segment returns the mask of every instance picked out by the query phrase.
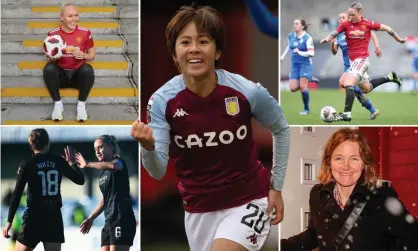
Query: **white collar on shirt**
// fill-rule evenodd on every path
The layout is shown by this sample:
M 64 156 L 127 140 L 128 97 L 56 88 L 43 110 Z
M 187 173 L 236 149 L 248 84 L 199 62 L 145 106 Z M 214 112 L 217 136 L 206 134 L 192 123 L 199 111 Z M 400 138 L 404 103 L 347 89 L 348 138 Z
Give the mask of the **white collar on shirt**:
M 301 38 L 307 33 L 305 32 L 304 30 L 300 36 L 297 36 L 296 32 L 295 31 L 295 36 L 300 39 Z

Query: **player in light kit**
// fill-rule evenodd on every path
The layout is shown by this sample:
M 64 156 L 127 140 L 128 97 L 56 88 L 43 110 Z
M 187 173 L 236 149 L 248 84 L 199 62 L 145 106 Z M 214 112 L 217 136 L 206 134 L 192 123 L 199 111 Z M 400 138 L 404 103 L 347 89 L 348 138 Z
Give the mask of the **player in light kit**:
M 254 83 L 239 75 L 222 70 L 216 70 L 225 44 L 225 28 L 220 14 L 210 6 L 198 7 L 193 6 L 181 8 L 168 24 L 166 31 L 167 45 L 175 63 L 182 74 L 174 77 L 153 94 L 148 103 L 148 124 L 138 121 L 133 122 L 131 135 L 141 143 L 142 164 L 153 178 L 160 179 L 164 177 L 169 159 L 174 164 L 179 181 L 178 188 L 182 198 L 185 211 L 185 228 L 191 251 L 221 251 L 260 250 L 265 242 L 272 224 L 277 224 L 283 219 L 283 202 L 281 194 L 289 152 L 290 129 L 278 103 L 261 84 Z M 251 120 L 253 117 L 271 130 L 273 137 L 273 166 L 271 170 L 263 168 L 257 160 L 257 153 L 252 134 Z M 273 207 L 276 211 L 276 218 L 272 219 Z
M 119 157 L 120 151 L 116 138 L 109 135 L 102 135 L 95 140 L 94 147 L 99 162 L 91 162 L 86 160 L 80 153 L 76 153 L 76 158 L 80 168 L 92 168 L 100 170 L 99 185 L 103 196 L 98 205 L 86 220 L 84 220 L 80 227 L 83 234 L 87 234 L 92 226 L 94 220 L 104 211 L 105 217 L 105 225 L 101 234 L 101 243 L 102 251 L 128 251 L 133 244 L 136 231 L 136 221 L 132 206 L 132 200 L 130 194 L 128 168 L 124 160 Z
M 331 52 L 336 55 L 339 47 L 341 50 L 343 55 L 344 65 L 344 72 L 340 78 L 339 82 L 340 86 L 344 86 L 344 80 L 347 75 L 350 68 L 350 62 L 348 54 L 348 50 L 345 32 L 341 32 L 337 37 L 333 43 L 332 41 L 331 48 Z M 358 85 L 354 85 L 354 89 L 355 95 L 358 100 L 364 108 L 365 107 L 370 113 L 370 119 L 375 119 L 379 114 L 379 110 L 375 109 L 370 100 L 362 91 Z M 373 42 L 375 46 L 375 53 L 379 58 L 382 54 L 376 35 L 371 31 L 371 37 Z M 348 21 L 348 14 L 344 12 L 339 14 L 339 18 L 338 20 L 340 25 L 344 22 Z M 369 81 L 372 82 L 373 80 Z
M 79 90 L 79 95 L 77 105 L 77 110 L 76 121 L 86 121 L 88 117 L 85 104 L 89 93 L 94 83 L 94 71 L 91 65 L 86 62 L 95 59 L 95 51 L 94 44 L 90 30 L 76 25 L 79 20 L 79 15 L 75 6 L 71 4 L 63 4 L 60 15 L 61 26 L 49 32 L 47 36 L 56 35 L 60 35 L 67 44 L 66 53 L 60 58 L 56 60 L 47 57 L 48 62 L 45 66 L 43 72 L 43 76 L 45 84 L 54 102 L 54 109 L 52 113 L 52 120 L 58 121 L 63 119 L 63 115 L 64 107 L 60 95 L 59 88 L 75 88 Z
M 413 60 L 412 66 L 413 70 L 412 76 L 413 78 L 414 83 L 413 84 L 413 91 L 418 92 L 418 36 L 416 39 L 416 42 L 412 50 Z
M 268 35 L 277 39 L 278 37 L 278 26 L 279 22 L 277 16 L 273 16 L 270 12 L 262 2 L 261 0 L 245 0 L 247 6 L 250 14 L 254 21 L 260 31 Z
M 305 20 L 299 19 L 294 20 L 293 28 L 294 32 L 289 33 L 288 40 L 288 45 L 280 58 L 282 62 L 289 50 L 292 50 L 291 67 L 291 72 L 289 77 L 290 81 L 290 90 L 293 92 L 300 90 L 302 95 L 302 100 L 304 105 L 304 109 L 300 113 L 300 115 L 306 115 L 310 113 L 309 104 L 309 95 L 308 84 L 311 79 L 312 75 L 312 58 L 314 55 L 314 46 L 312 38 L 309 34 L 306 33 L 308 26 Z
M 361 3 L 353 3 L 348 10 L 349 22 L 344 22 L 339 25 L 336 30 L 325 38 L 321 40 L 321 43 L 326 43 L 337 37 L 338 34 L 345 32 L 350 62 L 350 69 L 344 81 L 344 87 L 346 90 L 346 96 L 344 112 L 340 114 L 338 120 L 349 121 L 352 119 L 351 112 L 354 100 L 354 85 L 359 85 L 364 93 L 368 93 L 378 86 L 391 81 L 401 85 L 401 81 L 394 72 L 389 73 L 387 77 L 376 79 L 372 82 L 368 82 L 368 76 L 367 71 L 369 67 L 368 51 L 368 47 L 370 39 L 371 30 L 385 31 L 397 41 L 401 43 L 405 43 L 406 39 L 401 38 L 395 33 L 391 27 L 363 18 L 363 11 Z
M 43 242 L 45 251 L 57 251 L 61 250 L 61 243 L 65 243 L 63 221 L 61 213 L 62 202 L 61 193 L 61 186 L 62 176 L 65 176 L 78 185 L 83 185 L 85 180 L 81 170 L 77 167 L 75 156 L 71 148 L 67 147 L 65 150 L 66 160 L 49 152 L 50 148 L 48 132 L 43 129 L 33 129 L 28 140 L 31 148 L 33 151 L 33 155 L 28 161 L 22 161 L 17 172 L 17 179 L 15 189 L 12 196 L 8 216 L 7 223 L 3 230 L 3 237 L 9 238 L 9 231 L 23 192 L 28 182 L 27 205 L 23 217 L 23 225 L 17 238 L 16 251 L 29 251 L 34 249 L 39 242 Z

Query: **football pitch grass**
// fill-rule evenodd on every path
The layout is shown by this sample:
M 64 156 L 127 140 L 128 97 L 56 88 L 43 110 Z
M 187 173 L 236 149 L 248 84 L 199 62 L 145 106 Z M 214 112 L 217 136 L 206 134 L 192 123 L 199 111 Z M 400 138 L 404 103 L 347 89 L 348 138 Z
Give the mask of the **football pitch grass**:
M 299 92 L 292 93 L 287 91 L 281 92 L 280 101 L 281 106 L 288 121 L 289 125 L 418 125 L 418 95 L 410 93 L 390 92 L 371 92 L 368 95 L 374 107 L 379 111 L 380 115 L 374 120 L 369 120 L 370 112 L 362 106 L 355 97 L 352 113 L 352 118 L 351 122 L 337 122 L 329 123 L 323 122 L 320 118 L 320 111 L 325 106 L 333 106 L 338 112 L 343 112 L 345 100 L 345 92 L 334 89 L 324 89 L 320 90 L 310 90 L 310 115 L 298 115 L 303 108 L 301 93 Z

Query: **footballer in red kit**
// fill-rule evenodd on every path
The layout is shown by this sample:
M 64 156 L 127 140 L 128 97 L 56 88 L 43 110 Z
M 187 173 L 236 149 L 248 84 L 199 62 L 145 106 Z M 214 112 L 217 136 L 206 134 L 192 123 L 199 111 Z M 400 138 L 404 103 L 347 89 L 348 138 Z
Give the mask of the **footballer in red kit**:
M 153 94 L 148 103 L 148 124 L 138 121 L 133 122 L 131 134 L 141 145 L 142 164 L 152 178 L 159 179 L 163 178 L 169 161 L 174 164 L 179 182 L 177 186 L 183 201 L 185 213 L 185 230 L 191 251 L 228 251 L 261 250 L 270 232 L 271 224 L 277 224 L 283 220 L 283 202 L 281 193 L 286 171 L 289 152 L 290 129 L 279 104 L 261 84 L 253 82 L 239 75 L 217 68 L 225 43 L 225 27 L 220 13 L 211 7 L 183 6 L 167 25 L 166 36 L 169 52 L 181 74 L 172 78 Z M 271 169 L 266 169 L 257 161 L 258 155 L 254 141 L 251 121 L 253 117 L 270 130 L 273 136 L 273 164 Z
M 391 27 L 374 21 L 368 20 L 363 17 L 363 8 L 361 3 L 353 3 L 348 10 L 348 16 L 349 20 L 340 24 L 335 31 L 320 41 L 323 43 L 327 43 L 337 37 L 340 33 L 345 32 L 347 43 L 350 62 L 350 67 L 345 77 L 341 82 L 346 91 L 345 107 L 343 112 L 335 119 L 338 121 L 351 121 L 352 117 L 351 113 L 355 96 L 354 85 L 358 85 L 364 93 L 368 93 L 378 86 L 388 82 L 395 82 L 400 86 L 402 83 L 400 79 L 394 71 L 392 71 L 385 77 L 374 79 L 370 81 L 367 72 L 370 64 L 369 59 L 368 47 L 372 30 L 381 31 L 385 31 L 395 39 L 398 43 L 404 43 L 407 39 L 399 37 L 397 33 L 393 31 Z
M 340 33 L 345 31 L 347 44 L 349 48 L 349 52 L 348 50 L 350 60 L 353 61 L 358 58 L 367 58 L 369 55 L 368 49 L 369 43 L 371 36 L 371 30 L 379 30 L 382 24 L 369 20 L 365 19 L 362 17 L 360 22 L 355 23 L 349 22 L 344 22 L 335 30 Z
M 52 120 L 59 121 L 63 119 L 63 113 L 64 109 L 59 90 L 61 88 L 75 88 L 79 90 L 79 95 L 77 105 L 77 110 L 76 121 L 86 121 L 88 117 L 86 109 L 86 101 L 90 91 L 94 83 L 94 71 L 92 66 L 86 62 L 94 59 L 96 54 L 93 39 L 90 30 L 76 25 L 79 21 L 79 16 L 76 5 L 71 4 L 64 4 L 61 9 L 60 16 L 61 26 L 48 32 L 48 36 L 55 35 L 60 35 L 67 45 L 66 50 L 62 57 L 55 59 L 47 58 L 48 63 L 44 66 L 43 75 L 45 84 L 54 102 L 54 109 L 52 113 Z
M 65 70 L 76 70 L 83 65 L 87 61 L 84 59 L 76 59 L 73 52 L 79 50 L 83 52 L 90 49 L 94 47 L 94 44 L 90 30 L 76 25 L 75 29 L 71 32 L 67 32 L 63 30 L 62 25 L 55 29 L 48 32 L 48 36 L 56 35 L 60 35 L 65 42 L 67 46 L 65 53 L 60 59 L 56 62 L 59 67 Z

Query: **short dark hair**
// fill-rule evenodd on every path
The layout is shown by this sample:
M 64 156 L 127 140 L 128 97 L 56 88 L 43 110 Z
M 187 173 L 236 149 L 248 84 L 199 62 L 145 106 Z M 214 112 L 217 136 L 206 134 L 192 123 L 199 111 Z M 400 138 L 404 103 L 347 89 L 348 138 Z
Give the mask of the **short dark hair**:
M 191 22 L 195 22 L 199 34 L 200 33 L 205 33 L 215 41 L 217 51 L 223 51 L 226 41 L 226 35 L 224 23 L 221 14 L 215 9 L 209 6 L 195 6 L 194 4 L 191 6 L 184 6 L 179 9 L 174 17 L 171 19 L 166 28 L 166 39 L 168 50 L 171 56 L 175 56 L 175 44 L 178 37 L 182 30 Z M 215 60 L 215 66 L 219 66 L 219 60 Z
M 40 150 L 42 149 L 49 144 L 49 136 L 46 130 L 42 128 L 38 128 L 33 130 L 32 130 L 29 136 L 28 141 L 32 150 Z

